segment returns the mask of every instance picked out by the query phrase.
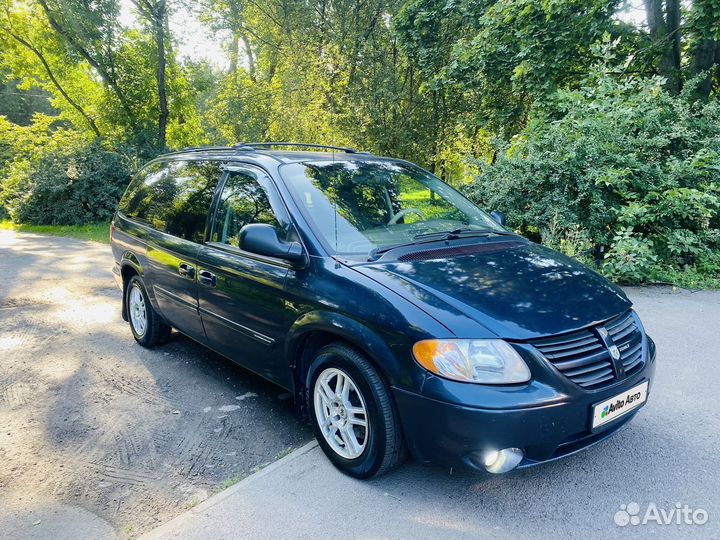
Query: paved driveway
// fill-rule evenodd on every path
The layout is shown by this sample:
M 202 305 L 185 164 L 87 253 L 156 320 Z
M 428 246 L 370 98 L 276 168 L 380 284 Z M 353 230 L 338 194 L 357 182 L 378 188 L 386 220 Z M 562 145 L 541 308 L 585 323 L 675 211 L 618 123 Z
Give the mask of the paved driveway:
M 121 536 L 134 536 L 188 509 L 223 487 L 310 440 L 311 434 L 294 416 L 288 394 L 176 333 L 168 344 L 149 351 L 135 344 L 127 324 L 120 319 L 120 294 L 112 277 L 110 247 L 71 239 L 0 232 L 0 537 L 105 538 L 114 531 Z
M 311 538 L 341 540 L 355 538 L 449 539 L 506 538 L 547 539 L 654 538 L 720 538 L 720 369 L 718 362 L 720 347 L 720 292 L 673 292 L 668 288 L 628 289 L 643 320 L 658 346 L 657 374 L 649 403 L 623 431 L 587 451 L 547 465 L 502 476 L 450 475 L 448 470 L 411 463 L 393 473 L 369 482 L 355 481 L 335 471 L 316 446 L 299 451 L 148 535 L 146 539 L 282 539 Z M 670 524 L 659 524 L 651 518 L 674 511 L 678 506 L 707 512 L 706 524 L 678 524 L 673 513 Z M 620 510 L 633 502 L 641 520 L 652 503 L 656 510 L 646 524 L 629 524 L 630 516 Z

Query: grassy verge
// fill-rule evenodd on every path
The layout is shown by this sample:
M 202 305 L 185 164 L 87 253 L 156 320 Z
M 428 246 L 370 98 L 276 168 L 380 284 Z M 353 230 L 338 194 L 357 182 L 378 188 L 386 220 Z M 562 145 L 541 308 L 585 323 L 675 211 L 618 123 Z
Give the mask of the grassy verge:
M 700 272 L 694 268 L 690 268 L 684 271 L 676 270 L 670 270 L 658 273 L 655 284 L 671 284 L 677 287 L 689 289 L 720 289 L 720 272 L 716 272 L 714 276 L 706 272 Z
M 70 237 L 102 243 L 109 243 L 109 223 L 102 223 L 73 226 L 47 225 L 34 225 L 18 224 L 8 221 L 0 221 L 0 230 L 12 230 L 20 232 L 25 232 L 48 235 Z

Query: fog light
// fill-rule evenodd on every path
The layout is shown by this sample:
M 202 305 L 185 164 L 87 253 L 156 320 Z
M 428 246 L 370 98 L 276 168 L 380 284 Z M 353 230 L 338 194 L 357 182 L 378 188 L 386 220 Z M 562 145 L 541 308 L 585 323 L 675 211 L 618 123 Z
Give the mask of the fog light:
M 488 472 L 496 474 L 505 473 L 510 471 L 517 467 L 524 457 L 524 453 L 522 449 L 516 448 L 508 448 L 497 451 L 493 450 L 486 452 L 483 456 L 483 462 L 485 467 Z

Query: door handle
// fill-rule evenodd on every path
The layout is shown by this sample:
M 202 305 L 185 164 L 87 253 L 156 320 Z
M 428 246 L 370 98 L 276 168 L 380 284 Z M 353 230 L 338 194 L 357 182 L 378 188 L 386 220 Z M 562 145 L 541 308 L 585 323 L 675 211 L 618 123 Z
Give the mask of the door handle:
M 195 276 L 195 268 L 187 263 L 180 263 L 178 269 L 179 274 L 188 278 L 193 279 Z
M 201 270 L 198 274 L 199 282 L 204 285 L 211 287 L 215 287 L 217 279 L 216 280 L 216 275 L 206 270 Z

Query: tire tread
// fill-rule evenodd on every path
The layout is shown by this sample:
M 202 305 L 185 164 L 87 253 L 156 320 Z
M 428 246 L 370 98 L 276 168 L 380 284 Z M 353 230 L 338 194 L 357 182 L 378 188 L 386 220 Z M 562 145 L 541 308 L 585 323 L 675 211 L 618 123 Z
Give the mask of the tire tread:
M 153 308 L 146 291 L 143 281 L 138 275 L 132 276 L 127 285 L 125 297 L 126 306 L 129 314 L 129 306 L 127 306 L 129 299 L 129 293 L 134 282 L 138 282 L 145 301 L 148 320 L 148 326 L 144 335 L 140 339 L 135 333 L 129 315 L 128 319 L 133 335 L 138 343 L 144 347 L 151 348 L 166 341 L 171 333 L 172 329 Z
M 366 356 L 353 347 L 340 342 L 328 344 L 317 352 L 316 358 L 328 355 L 344 357 L 353 363 L 361 372 L 379 403 L 379 409 L 384 418 L 385 434 L 385 446 L 381 464 L 371 476 L 380 476 L 396 468 L 405 460 L 406 450 L 398 413 L 389 393 L 387 384 Z

